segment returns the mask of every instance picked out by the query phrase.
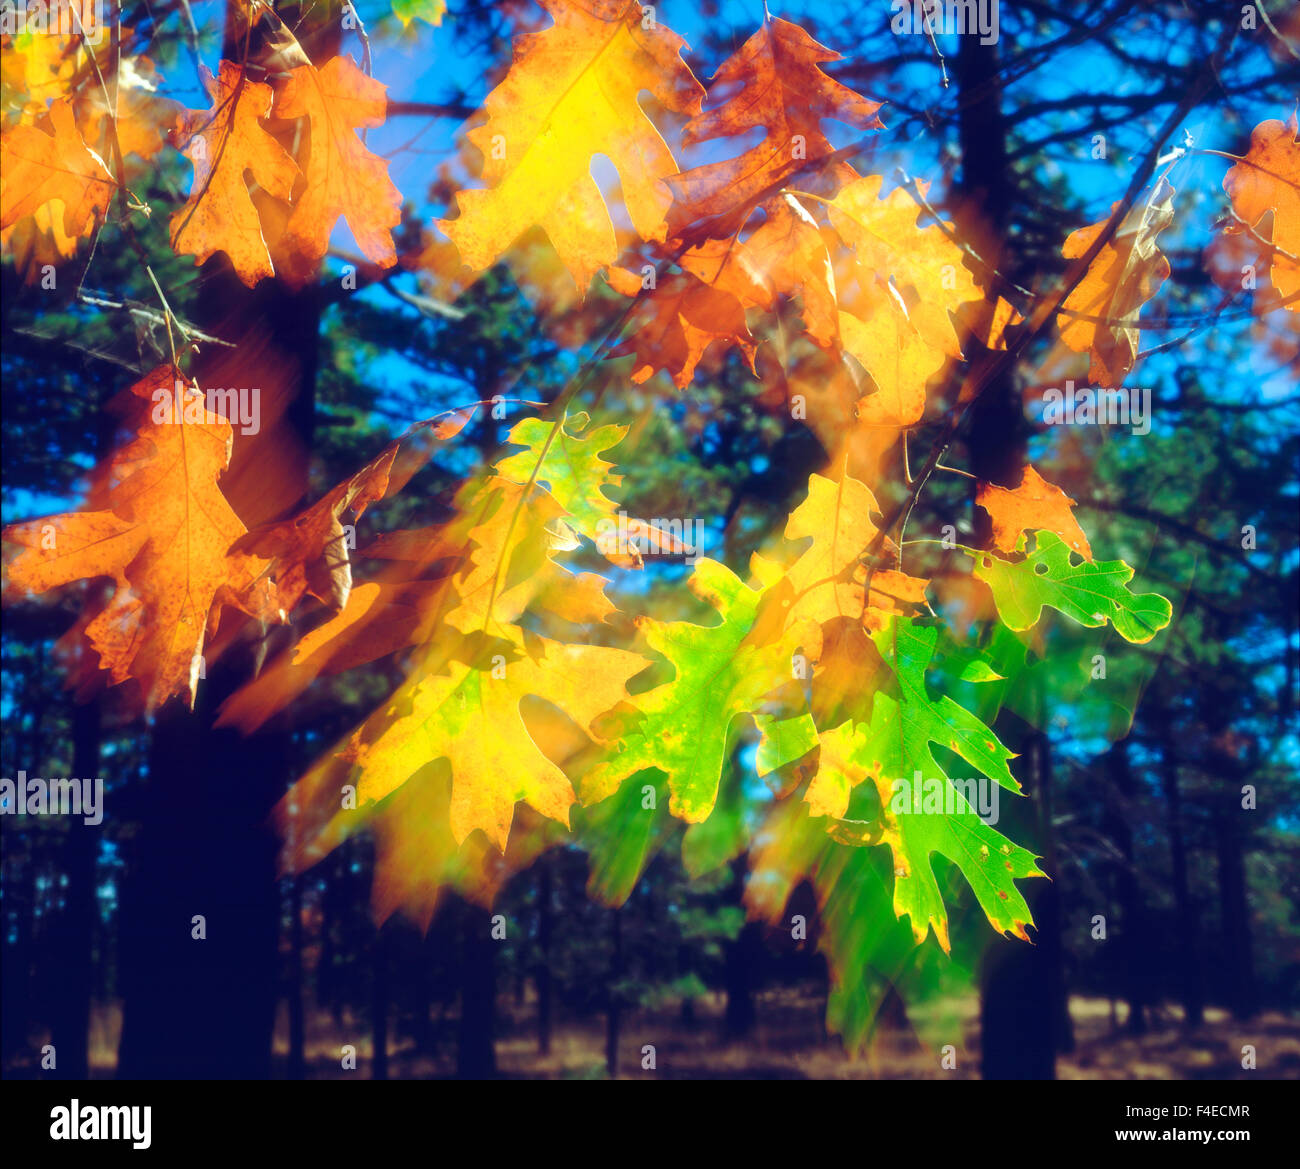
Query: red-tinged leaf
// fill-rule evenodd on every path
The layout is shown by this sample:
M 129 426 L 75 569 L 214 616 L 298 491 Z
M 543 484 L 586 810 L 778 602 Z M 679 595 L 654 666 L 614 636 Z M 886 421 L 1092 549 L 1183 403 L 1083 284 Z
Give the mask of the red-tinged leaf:
M 312 278 L 329 245 L 330 235 L 342 215 L 365 257 L 384 269 L 396 264 L 396 252 L 391 231 L 400 221 L 401 195 L 388 176 L 388 163 L 370 151 L 360 139 L 357 130 L 381 126 L 387 115 L 386 87 L 361 72 L 349 57 L 338 56 L 319 69 L 309 64 L 296 67 L 275 99 L 274 114 L 281 118 L 307 118 L 310 128 L 309 146 L 300 162 L 305 184 L 300 188 L 279 245 L 285 256 L 284 278 L 292 284 L 303 284 Z
M 780 19 L 770 19 L 715 72 L 714 87 L 728 92 L 723 103 L 693 118 L 682 133 L 685 145 L 767 131 L 763 140 L 736 158 L 706 164 L 669 178 L 676 201 L 669 220 L 675 235 L 701 220 L 711 221 L 701 234 L 724 237 L 735 233 L 760 199 L 769 197 L 782 182 L 834 151 L 821 126 L 823 120 L 837 120 L 864 131 L 884 128 L 876 113 L 881 104 L 862 97 L 828 77 L 819 66 L 839 59 L 841 55 L 819 44 L 799 26 Z M 853 177 L 847 165 L 840 167 L 841 178 Z
M 250 196 L 245 172 L 271 197 L 288 202 L 299 170 L 280 144 L 261 126 L 272 106 L 272 87 L 249 80 L 235 62 L 221 61 L 216 80 L 204 69 L 203 79 L 213 103 L 209 111 L 188 111 L 184 119 L 185 137 L 182 153 L 193 162 L 194 174 L 190 197 L 171 219 L 171 245 L 179 255 L 193 255 L 198 265 L 218 251 L 225 252 L 241 282 L 250 287 L 275 273 L 258 212 Z

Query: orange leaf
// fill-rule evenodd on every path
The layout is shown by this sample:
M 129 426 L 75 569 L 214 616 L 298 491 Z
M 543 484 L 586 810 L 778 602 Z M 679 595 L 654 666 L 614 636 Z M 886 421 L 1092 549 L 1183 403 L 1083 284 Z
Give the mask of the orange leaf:
M 241 281 L 249 287 L 275 274 L 257 210 L 251 199 L 244 175 L 247 170 L 259 186 L 276 198 L 288 201 L 299 171 L 292 159 L 261 124 L 273 104 L 271 87 L 244 78 L 239 64 L 222 60 L 216 80 L 204 68 L 203 79 L 213 103 L 210 112 L 187 111 L 185 121 L 189 136 L 182 151 L 195 167 L 190 199 L 171 218 L 171 245 L 179 255 L 192 254 L 199 265 L 218 251 L 225 251 Z
M 857 401 L 853 426 L 854 450 L 853 466 L 873 483 L 879 477 L 881 460 L 898 443 L 906 428 L 921 421 L 927 404 L 927 382 L 948 364 L 944 352 L 927 344 L 913 324 L 896 290 L 889 285 L 872 286 L 872 294 L 855 298 L 854 304 L 858 314 L 839 312 L 839 327 L 843 351 L 857 359 L 875 382 L 876 391 Z
M 894 294 L 880 296 L 865 320 L 846 312 L 840 312 L 840 326 L 844 349 L 861 363 L 876 383 L 877 391 L 859 402 L 858 418 L 861 425 L 870 428 L 902 428 L 920 421 L 924 413 L 926 401 L 926 382 L 946 365 L 945 353 L 926 344 Z
M 344 217 L 363 254 L 374 263 L 387 269 L 397 262 L 391 229 L 400 222 L 401 195 L 388 176 L 388 163 L 368 150 L 355 131 L 382 125 L 386 117 L 386 87 L 361 72 L 349 57 L 337 56 L 319 70 L 309 64 L 296 67 L 276 99 L 274 114 L 284 118 L 308 117 L 310 124 L 310 143 L 302 169 L 306 181 L 286 225 L 280 245 L 286 251 L 288 271 L 280 274 L 294 285 L 308 281 L 328 249 L 330 235 L 340 215 Z
M 835 282 L 826 245 L 815 220 L 795 197 L 785 194 L 764 203 L 765 221 L 743 242 L 736 239 L 705 241 L 681 255 L 679 265 L 706 283 L 731 293 L 745 306 L 773 310 L 777 295 L 802 294 L 805 328 L 818 345 L 829 346 L 838 340 Z
M 23 217 L 0 233 L 0 244 L 8 254 L 13 256 L 16 270 L 22 273 L 25 284 L 34 285 L 43 278 L 47 266 L 57 266 L 77 254 L 77 239 L 69 236 L 63 229 L 63 203 L 57 199 L 37 208 L 33 214 Z
M 684 145 L 747 134 L 760 128 L 767 131 L 765 139 L 738 157 L 687 170 L 668 180 L 677 201 L 670 218 L 675 232 L 698 219 L 721 217 L 708 230 L 712 236 L 729 236 L 741 225 L 757 201 L 790 176 L 834 150 L 820 128 L 823 119 L 833 119 L 863 130 L 884 128 L 876 113 L 881 103 L 863 98 L 825 75 L 819 65 L 840 59 L 840 55 L 815 41 L 801 27 L 778 18 L 767 22 L 714 73 L 714 84 L 733 89 L 724 103 L 691 119 L 683 131 Z
M 292 610 L 306 592 L 338 611 L 346 605 L 352 584 L 348 543 L 341 519 L 346 508 L 359 518 L 370 503 L 382 500 L 389 489 L 389 476 L 401 442 L 394 442 L 354 475 L 332 488 L 328 493 L 297 516 L 256 529 L 241 538 L 233 549 L 274 561 L 270 572 L 276 583 L 280 604 L 286 611 Z
M 1109 241 L 1090 264 L 1083 279 L 1063 302 L 1059 338 L 1071 351 L 1091 353 L 1090 378 L 1100 386 L 1117 387 L 1136 360 L 1139 345 L 1138 314 L 1140 307 L 1155 295 L 1171 270 L 1168 262 L 1158 249 L 1155 236 L 1173 222 L 1173 189 L 1163 179 L 1147 202 L 1133 206 Z M 1101 233 L 1107 220 L 1071 232 L 1062 247 L 1065 259 L 1081 258 Z
M 844 243 L 853 247 L 858 283 L 869 300 L 892 281 L 899 291 L 912 290 L 905 302 L 912 323 L 926 344 L 951 357 L 961 356 L 958 334 L 950 315 L 966 303 L 981 300 L 983 295 L 963 262 L 963 251 L 938 224 L 916 225 L 922 210 L 907 191 L 898 187 L 883 199 L 879 194 L 884 179 L 880 176 L 864 176 L 845 186 L 828 204 L 831 224 Z M 857 314 L 864 319 L 875 312 L 875 305 Z M 918 182 L 919 193 L 924 197 L 929 185 Z
M 992 518 L 994 543 L 998 551 L 1015 552 L 1021 533 L 1026 530 L 1047 530 L 1059 535 L 1071 549 L 1091 562 L 1092 554 L 1088 540 L 1073 514 L 1074 501 L 1059 488 L 1043 480 L 1032 466 L 1026 465 L 1021 483 L 1013 490 L 992 483 L 980 482 L 975 501 Z
M 245 528 L 216 485 L 229 460 L 232 437 L 231 425 L 219 415 L 208 412 L 200 394 L 185 392 L 178 410 L 174 387 L 185 385 L 175 370 L 163 365 L 130 388 L 132 393 L 152 405 L 133 442 L 112 456 L 108 510 L 69 513 L 7 527 L 5 538 L 24 546 L 9 570 L 11 587 L 41 592 L 71 581 L 108 576 L 118 584 L 110 603 L 88 625 L 85 632 L 115 684 L 138 678 L 151 710 L 176 693 L 186 693 L 192 707 L 197 685 L 199 658 L 208 628 L 214 628 L 222 606 L 230 603 L 266 620 L 278 616 L 269 591 L 258 583 L 262 565 L 248 556 L 227 554 Z
M 641 294 L 640 321 L 634 324 L 625 340 L 609 354 L 611 358 L 631 353 L 636 354 L 637 362 L 631 377 L 634 383 L 643 383 L 659 368 L 668 371 L 679 389 L 685 389 L 693 379 L 695 368 L 711 344 L 718 341 L 728 342 L 740 348 L 752 371 L 756 346 L 747 327 L 742 304 L 730 293 L 704 283 L 689 274 L 680 274 L 663 281 L 654 289 Z
M 86 146 L 76 126 L 72 111 L 66 100 L 57 100 L 50 106 L 48 118 L 52 133 L 27 125 L 13 126 L 0 135 L 0 229 L 7 228 L 52 200 L 61 200 L 64 209 L 63 230 L 70 237 L 88 236 L 97 220 L 102 220 L 117 185 L 101 158 Z
M 1250 149 L 1244 158 L 1227 171 L 1223 183 L 1237 216 L 1256 229 L 1264 215 L 1271 211 L 1273 216 L 1271 242 L 1294 257 L 1300 257 L 1300 144 L 1295 114 L 1286 124 L 1276 120 L 1261 122 L 1252 133 Z M 1272 280 L 1281 298 L 1286 299 L 1300 293 L 1300 262 L 1275 254 L 1271 260 Z M 1285 306 L 1291 311 L 1300 313 L 1300 299 Z M 1260 231 L 1262 238 L 1271 238 Z
M 123 57 L 114 80 L 116 107 L 114 118 L 108 118 L 108 100 L 103 89 L 96 84 L 85 91 L 78 104 L 78 119 L 85 127 L 84 138 L 105 159 L 112 160 L 113 130 L 124 161 L 134 155 L 143 160 L 150 160 L 167 144 L 168 134 L 184 112 L 179 103 L 160 96 L 156 93 L 160 80 L 149 57 Z

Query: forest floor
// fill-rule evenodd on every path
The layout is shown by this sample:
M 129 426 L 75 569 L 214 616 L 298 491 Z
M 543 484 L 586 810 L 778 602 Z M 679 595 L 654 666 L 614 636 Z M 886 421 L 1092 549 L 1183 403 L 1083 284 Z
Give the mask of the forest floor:
M 850 1057 L 836 1037 L 827 1035 L 823 1023 L 824 1001 L 812 988 L 785 987 L 756 995 L 757 1025 L 743 1041 L 724 1039 L 722 996 L 710 995 L 695 1000 L 693 1023 L 685 1022 L 679 1009 L 628 1012 L 621 1025 L 619 1075 L 629 1078 L 718 1078 L 901 1079 L 979 1078 L 978 1003 L 973 996 L 951 999 L 916 1016 L 916 1027 L 882 1027 L 864 1052 Z M 1272 1010 L 1247 1023 L 1238 1023 L 1224 1010 L 1209 1008 L 1203 1026 L 1189 1032 L 1182 1027 L 1180 1009 L 1168 1004 L 1154 1011 L 1146 1035 L 1130 1037 L 1125 1030 L 1126 1009 L 1101 998 L 1073 996 L 1070 1003 L 1076 1047 L 1057 1061 L 1059 1079 L 1173 1079 L 1300 1078 L 1300 1018 Z M 530 997 L 518 1003 L 502 997 L 495 1050 L 499 1074 L 511 1078 L 605 1078 L 605 1018 L 556 1019 L 549 1056 L 538 1053 L 535 1004 Z M 309 1078 L 370 1077 L 372 1050 L 369 1025 L 345 1012 L 339 1023 L 326 1011 L 308 1013 L 305 1052 Z M 393 1079 L 451 1076 L 455 1068 L 455 1017 L 433 1022 L 422 1046 L 396 1026 L 390 1032 L 388 1076 Z M 111 1006 L 95 1009 L 92 1020 L 92 1075 L 112 1077 L 121 1009 Z M 281 1076 L 287 1064 L 288 1027 L 282 1007 L 276 1033 L 275 1062 Z M 342 1071 L 339 1051 L 345 1043 L 356 1047 L 356 1071 Z M 1242 1049 L 1247 1043 L 1256 1049 L 1257 1071 L 1242 1070 Z M 944 1069 L 940 1052 L 945 1043 L 953 1046 L 957 1066 Z M 644 1046 L 653 1045 L 655 1070 L 642 1070 Z M 6 1074 L 24 1075 L 15 1067 Z

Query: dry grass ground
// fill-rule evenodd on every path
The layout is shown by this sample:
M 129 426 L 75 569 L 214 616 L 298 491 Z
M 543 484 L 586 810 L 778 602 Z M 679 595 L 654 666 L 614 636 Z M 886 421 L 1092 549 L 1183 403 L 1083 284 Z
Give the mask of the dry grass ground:
M 912 1079 L 977 1078 L 979 1065 L 977 1002 L 973 996 L 949 1000 L 919 1013 L 916 1028 L 883 1028 L 866 1050 L 851 1056 L 822 1026 L 822 1002 L 815 993 L 799 988 L 780 988 L 758 996 L 758 1025 L 744 1041 L 728 1042 L 723 1036 L 721 996 L 696 999 L 694 1023 L 684 1023 L 679 1010 L 628 1012 L 621 1030 L 619 1073 L 626 1078 L 705 1078 Z M 1157 1011 L 1147 1035 L 1127 1035 L 1125 1007 L 1114 1010 L 1106 999 L 1076 996 L 1070 1001 L 1076 1049 L 1058 1059 L 1059 1079 L 1173 1079 L 1300 1078 L 1300 1018 L 1272 1010 L 1245 1024 L 1234 1021 L 1224 1010 L 1210 1009 L 1201 1028 L 1184 1029 L 1179 1008 L 1167 1006 Z M 606 1075 L 604 1018 L 557 1020 L 549 1055 L 538 1053 L 534 1004 L 502 1001 L 496 1051 L 499 1073 L 510 1078 L 602 1078 Z M 373 1061 L 369 1024 L 345 1014 L 340 1025 L 326 1012 L 309 1012 L 305 1052 L 310 1078 L 369 1078 Z M 394 1029 L 390 1040 L 389 1077 L 428 1078 L 455 1074 L 455 1018 L 432 1025 L 424 1049 Z M 92 1014 L 92 1076 L 112 1078 L 121 1023 L 119 1006 L 98 1006 Z M 287 1065 L 288 1027 L 283 1009 L 276 1029 L 275 1060 L 280 1075 Z M 343 1072 L 340 1053 L 344 1043 L 355 1046 L 357 1071 Z M 1243 1044 L 1255 1046 L 1257 1069 L 1249 1072 L 1241 1067 Z M 942 1068 L 939 1049 L 946 1043 L 955 1048 L 956 1068 Z M 16 1079 L 34 1074 L 34 1066 L 23 1060 L 5 1070 Z M 644 1046 L 654 1046 L 655 1070 L 642 1069 Z

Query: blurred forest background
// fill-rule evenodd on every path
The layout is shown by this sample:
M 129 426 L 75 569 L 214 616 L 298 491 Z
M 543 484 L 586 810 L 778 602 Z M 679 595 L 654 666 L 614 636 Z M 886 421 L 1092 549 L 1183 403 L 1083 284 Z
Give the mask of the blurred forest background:
M 751 747 L 738 746 L 716 818 L 735 856 L 712 880 L 689 879 L 676 825 L 665 820 L 639 838 L 612 811 L 596 853 L 562 844 L 507 881 L 491 911 L 447 895 L 429 926 L 371 915 L 372 846 L 355 838 L 298 878 L 278 878 L 266 814 L 285 788 L 401 679 L 400 662 L 321 679 L 285 716 L 250 738 L 211 729 L 214 708 L 248 676 L 249 662 L 227 654 L 210 672 L 194 715 L 174 704 L 147 726 L 123 718 L 110 691 L 75 703 L 54 645 L 83 604 L 78 588 L 5 608 L 1 704 L 3 773 L 105 777 L 105 822 L 3 817 L 3 1069 L 7 1076 L 970 1076 L 1300 1076 L 1300 793 L 1296 734 L 1300 334 L 1295 313 L 1257 309 L 1277 296 L 1267 281 L 1241 292 L 1241 255 L 1219 237 L 1224 159 L 1192 154 L 1175 175 L 1177 219 L 1161 238 L 1173 275 L 1144 316 L 1138 381 L 1153 388 L 1153 429 L 1036 428 L 1023 404 L 1072 373 L 1039 351 L 981 409 L 948 462 L 991 476 L 1028 455 L 1072 496 L 1098 556 L 1137 565 L 1139 582 L 1174 599 L 1174 626 L 1148 646 L 1106 644 L 1111 683 L 1103 698 L 1050 684 L 1052 664 L 1098 653 L 1096 636 L 1058 620 L 1041 655 L 1048 686 L 1007 704 L 996 724 L 1033 799 L 1004 812 L 1005 831 L 1043 854 L 1053 882 L 1033 891 L 1037 946 L 996 938 L 968 896 L 954 916 L 951 963 L 926 943 L 924 994 L 874 982 L 864 1050 L 851 1054 L 825 1026 L 828 984 L 815 891 L 801 884 L 784 914 L 807 916 L 807 938 L 745 920 L 741 902 L 757 804 Z M 446 250 L 428 225 L 460 180 L 449 162 L 426 192 L 403 174 L 428 174 L 509 61 L 511 35 L 545 18 L 534 5 L 452 1 L 442 27 L 406 33 L 376 5 L 360 4 L 394 108 L 371 148 L 390 156 L 410 213 L 400 248 L 410 263 L 353 293 L 332 279 L 294 295 L 270 281 L 250 293 L 213 262 L 198 270 L 159 243 L 149 260 L 179 316 L 214 331 L 235 312 L 260 325 L 295 391 L 287 419 L 299 440 L 312 500 L 415 420 L 493 394 L 553 401 L 622 307 L 598 281 L 584 306 L 543 301 L 527 273 L 550 262 L 538 237 L 448 304 Z M 930 197 L 1018 286 L 1036 288 L 1061 271 L 1064 235 L 1105 216 L 1158 127 L 1194 82 L 1241 5 L 1115 0 L 1001 3 L 999 41 L 938 37 L 950 85 L 927 38 L 891 35 L 888 3 L 817 0 L 776 11 L 845 55 L 826 72 L 887 106 L 861 170 L 932 180 Z M 683 395 L 662 375 L 633 388 L 624 359 L 596 366 L 597 418 L 633 424 L 620 455 L 630 514 L 702 517 L 708 552 L 737 567 L 786 514 L 825 457 L 815 427 L 790 422 L 776 360 L 757 383 L 734 353 L 706 364 Z M 72 281 L 43 293 L 3 266 L 3 503 L 6 522 L 65 508 L 114 437 L 110 399 L 166 353 L 142 263 L 107 227 L 82 291 L 131 289 L 118 309 L 87 305 Z M 1275 0 L 1235 48 L 1186 123 L 1192 146 L 1243 154 L 1258 120 L 1289 117 L 1300 89 L 1298 7 Z M 447 490 L 498 449 L 510 424 L 482 414 L 399 495 L 364 516 L 357 537 L 430 522 Z M 691 65 L 703 79 L 758 26 L 763 5 L 665 2 L 658 16 L 688 37 Z M 124 5 L 123 23 L 153 29 L 151 55 L 169 78 L 194 72 L 177 2 Z M 969 481 L 953 475 L 929 490 L 908 531 L 935 536 L 952 515 L 978 537 Z M 681 565 L 664 561 L 630 583 L 658 615 L 682 616 Z M 188 188 L 190 166 L 172 151 L 145 196 L 171 207 Z M 618 881 L 643 852 L 653 857 L 622 909 L 593 902 L 587 886 Z M 214 64 L 224 28 L 220 4 L 197 4 L 204 61 Z M 199 948 L 176 923 L 200 911 L 224 924 Z M 1242 1044 L 1256 1045 L 1259 1071 L 1242 1072 Z M 357 1072 L 340 1071 L 342 1045 L 357 1047 Z M 40 1047 L 53 1042 L 58 1069 L 40 1070 Z M 940 1046 L 957 1049 L 957 1071 L 940 1070 Z M 656 1046 L 656 1071 L 642 1070 L 643 1045 Z M 240 491 L 238 455 L 222 487 Z

